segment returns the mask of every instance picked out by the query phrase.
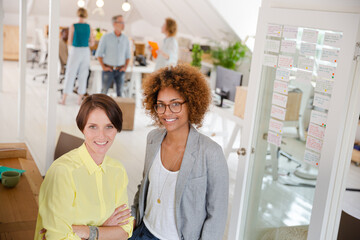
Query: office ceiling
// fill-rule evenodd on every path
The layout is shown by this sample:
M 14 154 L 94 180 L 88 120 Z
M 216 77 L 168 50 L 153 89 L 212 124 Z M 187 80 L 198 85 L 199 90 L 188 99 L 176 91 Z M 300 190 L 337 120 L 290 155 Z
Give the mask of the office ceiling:
M 103 14 L 96 10 L 96 0 L 85 0 L 90 14 L 89 20 L 96 21 L 110 21 L 112 15 L 123 14 L 127 23 L 130 24 L 142 19 L 155 27 L 160 28 L 166 17 L 171 17 L 178 21 L 179 33 L 218 41 L 223 40 L 233 40 L 238 38 L 234 32 L 223 18 L 213 6 L 209 0 L 128 0 L 133 8 L 128 12 L 123 12 L 121 6 L 124 0 L 104 0 Z M 28 0 L 28 10 L 29 16 L 34 15 L 38 15 L 47 16 L 49 11 L 49 0 Z M 60 0 L 60 13 L 61 17 L 72 17 L 76 16 L 77 4 L 77 0 Z M 11 1 L 4 1 L 4 9 L 5 13 L 18 13 L 19 5 L 19 1 L 13 0 Z

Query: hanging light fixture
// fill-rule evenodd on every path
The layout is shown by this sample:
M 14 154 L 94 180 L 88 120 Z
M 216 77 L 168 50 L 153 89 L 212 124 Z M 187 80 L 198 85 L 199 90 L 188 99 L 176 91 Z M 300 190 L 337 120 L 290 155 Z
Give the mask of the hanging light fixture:
M 104 5 L 104 1 L 102 0 L 98 0 L 96 1 L 96 5 L 98 8 L 102 8 Z
M 129 2 L 127 1 L 129 0 L 125 0 L 125 1 L 122 5 L 122 10 L 126 12 L 130 10 L 131 8 L 131 6 Z
M 79 6 L 77 7 L 83 8 L 85 5 L 85 1 L 83 0 L 78 0 L 77 4 Z

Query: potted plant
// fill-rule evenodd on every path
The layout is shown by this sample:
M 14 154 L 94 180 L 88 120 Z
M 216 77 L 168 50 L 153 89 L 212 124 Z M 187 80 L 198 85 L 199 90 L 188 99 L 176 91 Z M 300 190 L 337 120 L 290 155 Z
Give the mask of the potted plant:
M 247 48 L 245 45 L 238 41 L 234 43 L 229 43 L 228 47 L 224 48 L 223 49 L 220 45 L 216 47 L 211 50 L 211 55 L 214 60 L 214 65 L 219 65 L 229 69 L 235 70 L 237 66 L 238 61 L 246 56 Z
M 191 65 L 196 67 L 201 68 L 201 63 L 203 51 L 200 46 L 199 44 L 194 44 L 192 50 L 192 60 Z

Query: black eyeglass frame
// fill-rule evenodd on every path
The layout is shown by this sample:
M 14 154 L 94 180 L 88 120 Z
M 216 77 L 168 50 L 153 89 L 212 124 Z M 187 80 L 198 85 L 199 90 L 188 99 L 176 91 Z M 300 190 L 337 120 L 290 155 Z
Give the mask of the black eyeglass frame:
M 183 103 L 179 102 L 173 102 L 169 104 L 158 103 L 154 105 L 154 109 L 156 113 L 160 114 L 164 114 L 166 112 L 166 108 L 168 107 L 172 113 L 180 113 L 182 110 L 182 105 L 188 102 L 186 101 L 182 102 Z M 173 111 L 170 106 L 172 106 L 170 105 L 175 103 L 179 103 L 180 105 L 180 111 L 176 112 Z M 165 110 L 162 112 L 158 112 L 157 107 L 158 104 L 161 104 L 165 106 Z

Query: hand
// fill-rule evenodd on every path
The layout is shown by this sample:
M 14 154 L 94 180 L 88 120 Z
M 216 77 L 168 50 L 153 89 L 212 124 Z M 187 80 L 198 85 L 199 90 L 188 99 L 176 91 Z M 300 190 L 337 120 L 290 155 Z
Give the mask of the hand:
M 131 210 L 127 208 L 126 204 L 123 205 L 115 209 L 114 213 L 104 222 L 102 226 L 106 227 L 111 226 L 122 226 L 127 224 L 131 221 L 127 218 L 131 217 Z
M 103 67 L 103 71 L 107 72 L 111 72 L 114 70 L 112 68 L 105 66 Z
M 119 72 L 125 72 L 127 67 L 126 66 L 122 66 L 119 70 Z
M 45 232 L 46 234 L 47 230 L 44 228 L 42 228 L 39 233 L 41 234 L 39 235 L 43 234 L 42 239 L 42 240 L 46 240 Z

